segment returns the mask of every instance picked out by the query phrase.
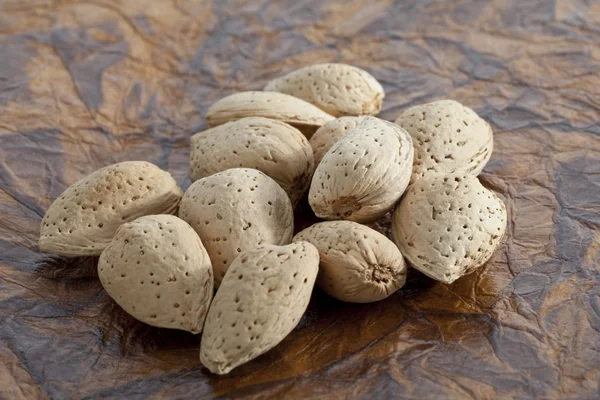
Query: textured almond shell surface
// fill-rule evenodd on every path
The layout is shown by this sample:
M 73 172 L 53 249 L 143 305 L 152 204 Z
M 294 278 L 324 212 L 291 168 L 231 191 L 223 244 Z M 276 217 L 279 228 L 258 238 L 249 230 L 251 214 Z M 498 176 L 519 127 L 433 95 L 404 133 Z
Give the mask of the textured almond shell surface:
M 488 123 L 477 115 L 473 110 L 453 100 L 441 100 L 410 108 L 403 112 L 395 122 L 403 128 L 411 135 L 415 149 L 415 155 L 412 181 L 431 173 L 457 173 L 477 176 L 485 166 L 491 156 L 493 148 L 493 136 L 492 131 Z
M 413 159 L 413 148 L 410 136 L 399 126 L 374 117 L 367 117 L 333 146 L 325 155 L 315 171 L 309 192 L 309 202 L 316 215 L 320 218 L 334 220 L 344 219 L 360 222 L 372 221 L 380 217 L 392 208 L 405 190 L 411 175 Z
M 284 246 L 267 245 L 243 252 L 232 264 L 216 294 L 208 314 L 201 344 L 200 357 L 202 364 L 215 374 L 226 374 L 236 367 L 253 359 L 266 352 L 281 342 L 296 326 L 307 308 L 318 272 L 319 256 L 316 248 L 307 242 L 299 242 Z
M 346 135 L 349 131 L 353 129 L 366 118 L 363 116 L 346 116 L 328 122 L 319 128 L 313 135 L 310 140 L 314 155 L 314 159 L 315 165 L 318 165 L 325 154 L 336 142 Z
M 230 168 L 241 167 L 258 169 L 275 180 L 288 194 L 295 205 L 308 188 L 314 168 L 314 161 L 312 149 L 307 139 L 300 131 L 286 123 L 280 121 L 259 117 L 248 117 L 221 125 L 196 134 L 191 139 L 191 156 L 190 175 L 193 181 Z
M 379 301 L 389 296 L 404 285 L 406 278 L 406 265 L 403 257 L 397 246 L 382 234 L 366 226 L 350 221 L 328 221 L 315 224 L 298 233 L 292 241 L 305 241 L 314 245 L 319 250 L 320 268 L 317 283 L 325 292 L 341 301 L 361 303 Z
M 305 133 L 312 134 L 316 128 L 333 119 L 333 117 L 315 106 L 301 99 L 283 93 L 254 91 L 247 91 L 233 94 L 219 100 L 210 107 L 206 115 L 206 119 L 210 127 L 246 117 L 264 117 L 282 121 L 299 128 Z M 309 132 L 304 131 L 309 128 Z
M 179 211 L 179 216 L 193 227 L 200 237 L 212 261 L 215 277 L 215 285 L 218 287 L 232 261 L 243 251 L 262 244 L 275 244 L 280 245 L 290 243 L 293 233 L 293 210 L 290 200 L 284 190 L 272 179 L 258 170 L 252 169 L 236 168 L 224 171 L 199 180 L 193 183 L 184 194 Z
M 359 68 L 345 64 L 331 63 L 327 64 L 318 64 L 304 67 L 270 81 L 263 90 L 285 93 L 302 99 L 318 107 L 329 114 L 335 116 L 377 115 L 381 109 L 384 94 L 384 90 L 380 83 L 369 73 Z
M 213 295 L 213 273 L 209 257 L 199 237 L 187 223 L 172 215 L 153 215 L 139 218 L 120 227 L 115 237 L 101 255 L 98 265 L 98 272 L 102 285 L 110 296 L 128 313 L 139 320 L 153 326 L 185 330 L 194 333 L 200 333 Z
M 392 229 L 394 240 L 412 266 L 432 278 L 445 283 L 451 283 L 462 276 L 470 273 L 488 261 L 501 241 L 506 230 L 507 216 L 505 205 L 495 193 L 483 187 L 476 177 L 461 175 L 437 175 L 423 178 L 412 184 L 393 214 Z
M 169 173 L 148 162 L 138 161 L 129 161 L 108 166 L 96 171 L 67 188 L 58 199 L 54 201 L 47 211 L 41 223 L 39 246 L 42 251 L 71 256 L 99 255 L 110 242 L 120 226 L 141 216 L 153 214 L 169 214 L 175 212 L 183 193 Z

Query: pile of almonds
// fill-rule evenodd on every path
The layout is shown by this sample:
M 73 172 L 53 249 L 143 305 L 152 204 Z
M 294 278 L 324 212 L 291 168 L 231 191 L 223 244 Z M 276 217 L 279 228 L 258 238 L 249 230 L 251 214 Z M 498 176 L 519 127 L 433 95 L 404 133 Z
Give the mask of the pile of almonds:
M 184 194 L 170 174 L 149 163 L 140 161 L 123 162 L 100 169 L 71 186 L 51 205 L 42 221 L 39 245 L 41 250 L 68 256 L 99 255 L 98 274 L 107 293 L 129 314 L 150 325 L 202 333 L 200 360 L 212 373 L 223 374 L 275 347 L 296 327 L 307 307 L 315 283 L 329 295 L 341 301 L 363 303 L 385 299 L 405 284 L 407 264 L 436 280 L 449 284 L 487 262 L 503 238 L 507 222 L 506 207 L 496 194 L 482 186 L 477 177 L 491 156 L 494 141 L 489 125 L 472 110 L 455 101 L 443 100 L 408 108 L 392 123 L 373 117 L 380 111 L 385 91 L 373 76 L 358 68 L 342 64 L 320 64 L 303 68 L 269 82 L 263 91 L 240 92 L 221 99 L 210 108 L 205 117 L 211 128 L 191 136 L 190 174 L 193 183 Z M 294 234 L 294 208 L 307 192 L 312 211 L 323 221 Z M 393 209 L 393 241 L 362 223 L 372 222 Z

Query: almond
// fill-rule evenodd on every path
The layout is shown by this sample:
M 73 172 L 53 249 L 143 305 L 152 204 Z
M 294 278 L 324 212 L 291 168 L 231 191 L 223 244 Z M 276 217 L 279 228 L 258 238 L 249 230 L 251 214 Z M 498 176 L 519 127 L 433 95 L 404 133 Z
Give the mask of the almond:
M 411 135 L 415 149 L 415 155 L 412 182 L 419 178 L 431 173 L 456 173 L 477 176 L 485 166 L 491 156 L 493 148 L 493 135 L 490 126 L 472 110 L 453 100 L 441 100 L 410 108 L 400 115 L 395 123 L 402 127 Z
M 191 139 L 191 160 L 190 175 L 193 181 L 230 168 L 241 167 L 258 169 L 275 180 L 288 194 L 294 206 L 308 188 L 314 168 L 312 148 L 303 134 L 294 127 L 280 121 L 259 117 L 248 117 L 221 125 L 196 134 Z
M 213 273 L 209 257 L 199 237 L 187 223 L 172 215 L 153 215 L 139 218 L 120 227 L 115 237 L 102 253 L 98 265 L 98 271 L 101 282 L 108 294 L 128 313 L 139 320 L 153 326 L 185 330 L 194 333 L 201 332 L 213 293 Z
M 246 117 L 264 117 L 282 121 L 296 127 L 309 137 L 320 126 L 326 122 L 334 119 L 334 117 L 324 112 L 315 106 L 300 99 L 286 94 L 273 92 L 248 91 L 236 93 L 221 99 L 210 107 L 206 115 L 206 120 L 211 127 Z
M 264 90 L 285 93 L 304 100 L 316 106 L 331 115 L 336 116 L 377 115 L 381 109 L 384 94 L 384 90 L 380 83 L 369 73 L 359 68 L 345 64 L 330 63 L 328 64 L 318 64 L 301 68 L 271 81 L 267 84 Z
M 470 273 L 488 261 L 503 238 L 506 229 L 507 219 L 506 207 L 496 194 L 482 186 L 475 176 L 452 174 L 454 175 L 430 175 L 418 180 L 412 184 L 394 212 L 392 226 L 394 240 L 411 265 L 429 277 L 445 283 L 451 283 L 462 276 Z
M 226 374 L 234 368 L 255 358 L 279 344 L 298 324 L 308 305 L 318 271 L 319 256 L 316 248 L 307 242 L 299 242 L 285 246 L 266 245 L 243 252 L 233 262 L 216 294 L 208 314 L 201 343 L 200 360 L 211 372 L 218 374 Z
M 393 207 L 404 191 L 410 179 L 413 159 L 413 148 L 410 136 L 399 126 L 374 117 L 367 117 L 353 129 L 352 129 L 327 152 L 315 171 L 309 192 L 309 203 L 317 216 L 326 219 L 344 219 L 360 222 L 372 221 L 382 216 Z
M 363 303 L 378 301 L 388 297 L 404 285 L 406 277 L 406 265 L 401 253 L 395 244 L 382 234 L 366 226 L 350 221 L 328 221 L 313 225 L 297 234 L 292 241 L 305 241 L 314 245 L 319 250 L 320 268 L 317 283 L 326 293 L 339 300 L 348 302 Z
M 325 154 L 336 142 L 346 135 L 349 131 L 353 129 L 366 118 L 363 116 L 349 116 L 347 117 L 342 117 L 326 123 L 318 129 L 310 139 L 310 144 L 313 150 L 315 165 L 318 165 Z
M 272 179 L 258 170 L 251 169 L 235 168 L 218 173 L 194 182 L 185 193 L 180 205 L 179 216 L 191 225 L 198 234 L 207 250 L 213 265 L 216 286 L 218 287 L 232 261 L 243 251 L 262 244 L 290 244 L 293 232 L 293 209 L 290 201 L 284 190 Z
M 121 225 L 142 216 L 152 214 L 175 213 L 183 192 L 169 173 L 148 162 L 130 161 L 111 165 L 96 171 L 67 188 L 57 200 L 52 203 L 42 220 L 39 244 L 41 251 L 70 256 L 99 255 L 110 242 Z

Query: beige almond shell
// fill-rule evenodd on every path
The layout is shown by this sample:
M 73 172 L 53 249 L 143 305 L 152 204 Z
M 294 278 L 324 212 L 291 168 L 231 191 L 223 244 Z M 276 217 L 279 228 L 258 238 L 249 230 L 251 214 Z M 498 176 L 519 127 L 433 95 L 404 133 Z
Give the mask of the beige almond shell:
M 406 265 L 403 257 L 397 246 L 390 240 L 380 233 L 366 226 L 350 221 L 327 221 L 312 225 L 300 232 L 293 238 L 294 242 L 305 241 L 314 245 L 319 250 L 320 269 L 316 284 L 327 293 L 336 299 L 347 302 L 364 303 L 378 301 L 388 297 L 404 285 L 406 278 Z
M 259 245 L 273 244 L 281 245 L 290 243 L 293 233 L 293 210 L 290 200 L 284 190 L 272 179 L 256 169 L 235 168 L 224 171 L 196 181 L 186 191 L 180 204 L 179 217 L 189 223 L 199 235 L 212 261 L 216 287 L 218 287 L 232 261 L 243 251 Z
M 300 131 L 286 123 L 280 121 L 259 117 L 248 117 L 235 121 L 229 122 L 196 134 L 191 139 L 190 176 L 193 181 L 230 168 L 241 167 L 258 169 L 275 180 L 288 194 L 294 206 L 308 188 L 314 169 L 314 161 L 312 149 L 307 139 Z
M 111 165 L 96 171 L 67 188 L 58 199 L 54 201 L 47 211 L 41 223 L 39 246 L 42 251 L 69 256 L 84 256 L 99 255 L 110 242 L 120 226 L 141 216 L 153 214 L 170 214 L 175 212 L 183 193 L 171 175 L 151 163 L 140 161 L 129 161 Z
M 457 279 L 474 271 L 488 261 L 504 236 L 507 223 L 506 207 L 495 193 L 483 187 L 477 178 L 471 175 L 431 175 L 418 180 L 410 186 L 402 200 L 393 213 L 392 230 L 394 240 L 412 266 L 431 278 L 446 283 L 452 283 Z
M 314 155 L 314 161 L 315 165 L 318 165 L 328 150 L 339 140 L 366 118 L 363 116 L 348 116 L 346 117 L 342 117 L 326 123 L 318 129 L 310 139 L 310 144 L 312 147 Z
M 233 262 L 216 294 L 208 314 L 201 342 L 200 360 L 212 373 L 224 374 L 266 352 L 281 342 L 298 324 L 308 305 L 318 272 L 319 256 L 316 248 L 305 241 L 284 246 L 266 245 L 245 251 Z
M 326 153 L 315 171 L 309 192 L 309 203 L 317 216 L 324 219 L 335 220 L 345 219 L 360 222 L 372 221 L 382 216 L 392 208 L 401 196 L 409 182 L 413 160 L 413 148 L 410 136 L 400 127 L 392 123 L 373 117 L 367 118 L 351 130 Z
M 247 117 L 263 117 L 282 121 L 298 128 L 304 133 L 310 135 L 320 126 L 335 118 L 311 104 L 301 99 L 286 94 L 274 92 L 248 91 L 233 94 L 219 100 L 210 107 L 206 115 L 206 120 L 211 127 L 223 124 L 227 122 Z
M 347 64 L 330 63 L 326 64 L 318 64 L 304 67 L 270 81 L 263 90 L 285 93 L 304 100 L 316 106 L 327 113 L 336 117 L 342 116 L 375 115 L 380 112 L 384 95 L 384 90 L 381 84 L 370 74 L 364 70 Z
M 120 227 L 116 235 L 107 248 L 102 252 L 98 265 L 98 272 L 102 285 L 110 296 L 128 313 L 140 321 L 156 327 L 179 329 L 195 333 L 201 333 L 213 294 L 213 273 L 209 257 L 199 237 L 187 223 L 172 215 L 153 215 L 141 217 Z
M 477 115 L 473 110 L 453 100 L 441 100 L 410 108 L 403 112 L 395 122 L 403 128 L 411 135 L 415 149 L 414 167 L 411 182 L 427 174 L 436 173 L 457 173 L 477 176 L 486 165 L 491 156 L 493 148 L 493 133 L 488 123 Z

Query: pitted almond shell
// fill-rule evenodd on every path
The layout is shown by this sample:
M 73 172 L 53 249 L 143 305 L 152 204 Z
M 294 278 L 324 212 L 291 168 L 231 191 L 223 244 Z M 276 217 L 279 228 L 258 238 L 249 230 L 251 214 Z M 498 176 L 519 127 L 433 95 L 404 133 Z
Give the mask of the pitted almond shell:
M 415 149 L 415 155 L 412 182 L 428 174 L 449 173 L 465 174 L 477 176 L 487 163 L 491 156 L 493 148 L 493 135 L 489 124 L 481 118 L 471 109 L 453 100 L 441 100 L 410 108 L 402 113 L 395 122 L 411 135 Z
M 141 217 L 120 227 L 115 237 L 101 255 L 98 265 L 98 273 L 102 284 L 109 295 L 128 313 L 139 320 L 153 326 L 184 330 L 194 333 L 200 333 L 213 295 L 213 273 L 209 257 L 199 237 L 187 223 L 172 215 L 154 215 Z
M 179 216 L 193 227 L 200 237 L 212 261 L 215 278 L 215 286 L 219 286 L 231 262 L 243 251 L 259 245 L 273 244 L 281 245 L 290 243 L 293 233 L 293 210 L 290 200 L 284 190 L 272 179 L 256 169 L 234 168 L 195 181 L 184 194 L 179 211 Z
M 433 279 L 446 283 L 451 283 L 462 276 L 472 272 L 487 262 L 501 242 L 506 230 L 507 214 L 505 205 L 497 195 L 483 186 L 475 176 L 457 174 L 443 175 L 427 175 L 416 181 L 409 188 L 393 214 L 392 229 L 394 240 L 412 266 Z
M 42 251 L 70 256 L 99 255 L 110 242 L 120 226 L 141 216 L 153 214 L 168 214 L 176 212 L 180 200 L 183 193 L 169 173 L 148 162 L 138 161 L 129 161 L 111 165 L 96 171 L 66 189 L 58 199 L 54 201 L 47 211 L 41 223 L 39 246 Z
M 219 100 L 208 109 L 206 119 L 210 127 L 247 117 L 263 117 L 278 120 L 289 124 L 297 128 L 309 138 L 315 130 L 326 122 L 335 118 L 311 104 L 303 100 L 286 94 L 274 92 L 248 91 L 233 94 Z
M 341 301 L 363 303 L 378 301 L 388 297 L 404 285 L 406 277 L 406 266 L 403 256 L 395 244 L 382 234 L 366 226 L 350 221 L 327 221 L 312 225 L 300 232 L 294 237 L 293 241 L 305 241 L 314 245 L 319 250 L 320 268 L 317 285 L 330 295 Z
M 231 265 L 216 294 L 208 314 L 201 343 L 200 360 L 212 373 L 224 374 L 266 352 L 281 342 L 298 324 L 308 305 L 318 272 L 319 256 L 316 248 L 307 242 L 299 242 L 283 246 L 265 245 L 242 252 Z
M 399 126 L 374 117 L 367 117 L 350 131 L 327 152 L 316 169 L 309 189 L 309 202 L 316 215 L 321 218 L 331 220 L 345 219 L 357 222 L 369 222 L 381 217 L 392 208 L 401 196 L 409 182 L 413 159 L 413 148 L 410 136 Z
M 263 90 L 285 93 L 302 99 L 316 106 L 331 115 L 337 117 L 342 116 L 375 115 L 380 112 L 384 95 L 384 90 L 380 83 L 370 74 L 364 70 L 347 64 L 330 63 L 326 64 L 318 64 L 304 67 L 270 81 Z
M 314 170 L 313 151 L 305 136 L 295 128 L 290 125 L 280 121 L 259 117 L 248 117 L 235 121 L 229 122 L 196 134 L 191 139 L 190 175 L 193 181 L 227 169 L 241 167 L 258 169 L 275 180 L 288 194 L 294 206 L 308 188 Z

